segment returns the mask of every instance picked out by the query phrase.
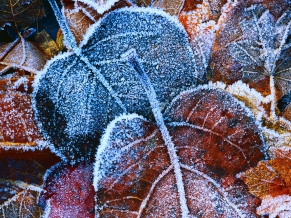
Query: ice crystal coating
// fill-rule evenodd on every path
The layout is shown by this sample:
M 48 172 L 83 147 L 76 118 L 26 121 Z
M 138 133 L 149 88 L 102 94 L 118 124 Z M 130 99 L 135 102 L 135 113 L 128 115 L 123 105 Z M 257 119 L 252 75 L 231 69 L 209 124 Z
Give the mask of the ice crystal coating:
M 254 119 L 245 107 L 227 93 L 204 87 L 198 89 L 184 92 L 177 97 L 169 107 L 164 116 L 168 123 L 167 127 L 175 147 L 171 148 L 164 139 L 162 130 L 158 129 L 156 125 L 135 114 L 120 116 L 110 123 L 103 136 L 96 157 L 96 162 L 94 172 L 94 185 L 97 196 L 96 212 L 97 217 L 114 216 L 119 217 L 123 216 L 136 217 L 166 217 L 177 216 L 186 217 L 190 216 L 207 217 L 255 217 L 255 211 L 256 199 L 250 196 L 245 186 L 235 175 L 253 165 L 263 158 L 263 154 L 260 150 L 264 144 Z M 180 200 L 179 185 L 184 186 L 187 208 L 183 207 Z M 182 172 L 182 184 L 176 178 L 175 165 L 179 165 Z M 178 162 L 173 162 L 169 154 L 172 152 L 176 152 L 179 158 Z M 185 213 L 185 209 L 190 210 Z
M 133 69 L 120 56 L 131 48 L 136 50 L 143 68 L 149 77 L 156 91 L 158 100 L 162 103 L 160 108 L 164 109 L 169 103 L 181 90 L 195 86 L 196 76 L 194 59 L 184 29 L 173 19 L 163 12 L 155 10 L 123 9 L 111 13 L 102 20 L 82 48 L 80 54 L 67 53 L 59 56 L 48 65 L 44 73 L 36 83 L 36 87 L 34 95 L 36 116 L 44 135 L 51 140 L 53 144 L 63 150 L 68 150 L 68 157 L 73 159 L 74 155 L 72 147 L 76 147 L 77 153 L 79 147 L 91 147 L 98 144 L 98 140 L 96 140 L 108 123 L 118 115 L 125 112 L 135 112 L 148 118 L 152 118 L 149 102 L 142 86 Z M 86 148 L 86 154 L 90 153 L 90 148 Z

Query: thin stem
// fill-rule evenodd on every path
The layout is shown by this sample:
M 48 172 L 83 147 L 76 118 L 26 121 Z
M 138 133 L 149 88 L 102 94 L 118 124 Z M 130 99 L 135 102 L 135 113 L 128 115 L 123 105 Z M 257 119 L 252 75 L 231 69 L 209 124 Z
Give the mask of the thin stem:
M 162 137 L 167 147 L 167 148 L 171 163 L 174 167 L 174 171 L 179 195 L 181 210 L 183 218 L 189 217 L 189 210 L 187 204 L 186 196 L 184 186 L 181 169 L 178 156 L 176 150 L 175 146 L 172 140 L 168 130 L 164 122 L 164 119 L 159 105 L 159 101 L 157 99 L 156 93 L 152 85 L 150 80 L 147 75 L 142 68 L 137 56 L 136 51 L 133 48 L 121 56 L 132 66 L 135 71 L 137 76 L 141 82 L 145 90 L 149 100 L 157 125 L 161 131 Z
M 62 14 L 55 0 L 49 0 L 49 2 L 53 10 L 57 20 L 63 33 L 64 37 L 65 40 L 67 45 L 72 49 L 74 53 L 78 55 L 80 52 L 80 50 L 77 45 L 75 38 L 72 33 L 67 23 L 63 18 Z
M 270 86 L 271 96 L 270 100 L 271 104 L 270 114 L 270 118 L 273 122 L 274 121 L 277 119 L 276 112 L 276 94 L 275 87 L 274 76 L 271 75 L 270 78 Z

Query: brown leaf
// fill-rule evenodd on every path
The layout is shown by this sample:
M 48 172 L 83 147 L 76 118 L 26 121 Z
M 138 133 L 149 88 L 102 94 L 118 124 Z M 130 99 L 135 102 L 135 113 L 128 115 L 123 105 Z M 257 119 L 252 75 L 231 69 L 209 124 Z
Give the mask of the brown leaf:
M 51 153 L 49 149 L 42 149 L 36 148 L 36 149 L 21 147 L 9 147 L 9 149 L 2 146 L 0 148 L 0 166 L 1 170 L 0 181 L 0 211 L 1 217 L 41 217 L 42 211 L 38 206 L 37 203 L 39 195 L 42 190 L 41 186 L 43 181 L 43 176 L 48 168 L 60 161 L 60 159 Z
M 36 141 L 41 139 L 40 133 L 38 132 L 37 127 L 35 122 L 31 105 L 31 98 L 29 94 L 19 92 L 14 89 L 19 89 L 22 84 L 20 83 L 24 83 L 24 89 L 27 88 L 28 90 L 29 80 L 25 77 L 21 77 L 13 83 L 7 80 L 2 80 L 6 85 L 11 83 L 12 88 L 9 88 L 3 91 L 0 90 L 0 145 L 4 146 L 17 145 L 21 145 L 25 144 L 29 145 L 34 146 Z
M 26 40 L 22 38 L 18 38 L 13 42 L 0 44 L 0 75 L 5 72 L 9 69 L 11 68 L 15 68 L 27 71 L 28 72 L 35 73 L 35 74 L 42 69 L 48 59 L 48 58 L 33 42 L 27 41 Z
M 31 25 L 34 22 L 45 15 L 45 12 L 41 0 L 32 0 L 28 1 L 20 0 L 22 1 L 16 0 L 1 0 L 0 9 L 0 28 L 4 26 L 6 24 L 12 22 L 14 23 L 16 27 L 20 27 L 24 29 Z
M 42 31 L 36 34 L 35 39 L 38 44 L 39 47 L 44 51 L 47 56 L 52 57 L 59 53 L 60 49 L 57 45 L 55 41 L 53 41 L 53 40 L 47 32 L 43 29 Z
M 210 13 L 209 14 L 209 18 L 212 20 L 218 21 L 219 17 L 220 17 L 222 12 L 222 8 L 227 2 L 227 0 L 193 0 L 185 0 L 184 6 L 182 11 L 186 12 L 190 12 L 194 10 L 194 11 L 198 9 L 202 5 L 207 6 L 208 9 Z
M 185 0 L 155 0 L 153 4 L 153 6 L 159 8 L 163 9 L 163 10 L 171 15 L 173 15 L 178 16 L 183 7 L 184 3 Z
M 256 1 L 247 1 L 234 4 L 230 10 L 224 16 L 224 22 L 222 22 L 217 34 L 213 47 L 212 61 L 210 65 L 212 71 L 210 76 L 212 81 L 222 81 L 227 84 L 231 84 L 236 81 L 241 80 L 249 84 L 251 88 L 254 88 L 265 96 L 271 94 L 275 96 L 277 101 L 282 94 L 288 92 L 291 86 L 290 81 L 289 62 L 290 47 L 287 39 L 290 26 L 290 12 L 285 11 L 287 6 L 283 5 L 277 5 L 279 9 L 277 11 L 271 10 L 276 1 L 265 1 L 261 4 L 257 4 L 250 6 Z M 276 91 L 272 90 L 273 82 L 275 83 Z M 282 17 L 277 17 L 279 13 Z
M 185 207 L 189 208 L 189 215 L 201 217 L 255 217 L 255 208 L 259 201 L 248 193 L 246 188 L 235 175 L 254 165 L 264 157 L 260 149 L 264 145 L 254 120 L 236 100 L 228 94 L 220 91 L 204 88 L 193 91 L 185 92 L 175 99 L 165 114 L 169 131 L 175 147 L 173 150 L 166 146 L 157 127 L 136 115 L 130 115 L 118 118 L 111 123 L 103 136 L 96 158 L 94 183 L 97 197 L 97 214 L 102 217 L 110 216 L 123 217 L 180 217 L 182 213 L 187 214 Z M 178 191 L 177 168 L 181 171 L 185 196 Z M 178 162 L 172 162 L 169 156 L 175 153 L 178 157 Z M 183 202 L 182 198 L 186 198 L 186 206 Z
M 41 197 L 49 203 L 49 208 L 46 215 L 50 218 L 71 217 L 94 218 L 94 188 L 92 184 L 93 176 L 92 174 L 93 170 L 93 163 L 80 163 L 73 166 L 60 165 L 52 170 L 47 178 L 45 182 L 44 188 L 46 191 Z
M 102 17 L 107 13 L 116 9 L 128 6 L 130 6 L 128 2 L 124 0 L 119 0 L 121 1 L 118 1 L 113 5 L 111 7 L 106 13 L 99 13 L 92 7 L 91 7 L 87 4 L 83 3 L 80 1 L 64 1 L 64 15 L 73 34 L 78 44 L 83 40 L 83 36 L 85 35 L 87 30 L 91 25 L 95 23 Z
M 271 160 L 267 161 L 261 162 L 254 168 L 249 169 L 240 176 L 248 186 L 249 189 L 252 194 L 262 199 L 268 196 L 277 197 L 275 196 L 286 194 L 291 196 L 291 152 L 290 154 L 291 148 L 289 147 L 283 147 L 279 149 L 272 148 L 275 158 Z

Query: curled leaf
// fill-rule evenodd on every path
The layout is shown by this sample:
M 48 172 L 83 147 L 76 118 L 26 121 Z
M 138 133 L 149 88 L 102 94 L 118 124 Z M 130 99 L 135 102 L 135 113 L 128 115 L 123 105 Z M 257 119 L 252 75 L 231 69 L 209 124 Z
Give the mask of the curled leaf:
M 263 154 L 260 150 L 263 144 L 259 131 L 253 119 L 237 101 L 229 95 L 223 92 L 204 88 L 193 91 L 185 92 L 177 97 L 165 113 L 166 121 L 170 122 L 167 126 L 176 149 L 171 150 L 165 145 L 160 131 L 155 125 L 136 115 L 121 116 L 110 123 L 103 137 L 96 156 L 96 162 L 94 172 L 94 183 L 97 199 L 96 212 L 98 216 L 104 217 L 108 216 L 151 217 L 191 216 L 212 217 L 255 217 L 255 207 L 258 203 L 258 199 L 254 198 L 248 193 L 246 188 L 235 175 L 245 169 L 254 165 L 263 158 Z M 186 195 L 186 203 L 181 200 L 174 168 L 180 168 Z M 174 153 L 178 154 L 178 162 L 172 162 L 169 157 Z

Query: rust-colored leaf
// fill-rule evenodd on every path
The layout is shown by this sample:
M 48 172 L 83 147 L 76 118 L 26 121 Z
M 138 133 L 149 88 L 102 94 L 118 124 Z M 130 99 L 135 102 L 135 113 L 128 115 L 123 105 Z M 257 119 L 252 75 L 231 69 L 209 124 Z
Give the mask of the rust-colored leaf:
M 45 12 L 41 0 L 32 0 L 28 1 L 18 0 L 1 0 L 0 7 L 0 28 L 7 24 L 7 23 L 11 23 L 15 24 L 16 27 L 20 27 L 24 29 L 31 25 L 34 22 L 45 15 Z
M 276 196 L 285 194 L 287 195 L 291 195 L 291 152 L 290 154 L 291 148 L 289 147 L 281 147 L 283 148 L 272 149 L 275 156 L 275 158 L 268 161 L 261 162 L 254 168 L 248 170 L 240 176 L 248 186 L 249 189 L 252 194 L 262 199 L 268 196 L 276 197 Z
M 198 9 L 203 5 L 204 7 L 207 6 L 209 13 L 209 17 L 211 20 L 218 21 L 219 17 L 220 17 L 222 12 L 222 8 L 227 2 L 227 0 L 185 0 L 184 6 L 182 11 L 187 12 L 189 12 L 194 11 Z M 203 11 L 202 13 L 204 13 Z
M 93 176 L 92 174 L 93 170 L 93 163 L 81 163 L 74 166 L 68 165 L 70 166 L 60 165 L 52 170 L 50 170 L 49 175 L 45 182 L 44 188 L 46 191 L 40 199 L 47 200 L 47 217 L 51 218 L 68 217 L 94 218 L 94 189 L 92 184 Z
M 175 149 L 170 149 L 163 140 L 159 128 L 136 115 L 130 115 L 117 118 L 109 125 L 102 139 L 96 158 L 94 183 L 97 197 L 97 214 L 102 217 L 178 217 L 187 215 L 202 217 L 255 217 L 255 209 L 260 201 L 247 192 L 247 188 L 235 175 L 254 165 L 265 156 L 261 151 L 263 144 L 259 130 L 254 120 L 241 104 L 228 94 L 221 91 L 205 88 L 195 90 L 182 93 L 174 101 L 164 115 Z M 180 170 L 182 174 L 182 185 L 185 190 L 185 197 L 180 191 L 176 173 Z M 178 162 L 172 162 L 173 152 L 178 156 Z
M 36 141 L 41 139 L 40 133 L 39 133 L 35 122 L 31 105 L 31 99 L 30 95 L 25 92 L 21 92 L 16 90 L 22 90 L 22 88 L 27 91 L 29 91 L 29 86 L 31 82 L 27 77 L 19 77 L 16 81 L 8 80 L 0 80 L 0 84 L 3 83 L 7 86 L 5 90 L 0 90 L 0 145 L 4 146 L 17 145 L 22 145 L 24 144 L 34 146 Z M 10 84 L 11 87 L 7 87 Z

